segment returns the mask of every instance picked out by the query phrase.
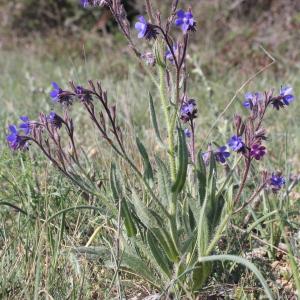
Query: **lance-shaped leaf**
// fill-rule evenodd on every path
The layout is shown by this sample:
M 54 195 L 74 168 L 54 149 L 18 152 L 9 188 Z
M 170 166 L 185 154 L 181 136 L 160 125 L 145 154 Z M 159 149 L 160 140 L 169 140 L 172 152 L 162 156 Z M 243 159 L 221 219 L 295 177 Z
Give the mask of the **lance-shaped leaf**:
M 138 195 L 134 188 L 132 186 L 132 194 L 130 199 L 134 207 L 136 214 L 140 221 L 146 228 L 157 227 L 159 226 L 159 223 L 157 222 L 157 218 L 155 218 L 149 209 L 143 201 Z
M 178 148 L 179 146 L 178 153 L 178 158 L 179 162 L 178 171 L 176 178 L 176 180 L 172 187 L 172 192 L 175 194 L 179 194 L 182 190 L 184 186 L 186 179 L 187 175 L 188 159 L 188 152 L 184 131 L 180 128 L 178 133 L 179 139 L 179 143 Z
M 123 253 L 122 258 L 121 264 L 121 268 L 124 268 L 129 269 L 132 273 L 137 275 L 143 278 L 147 281 L 151 283 L 156 287 L 160 287 L 160 285 L 157 281 L 157 279 L 153 276 L 153 272 L 142 259 L 134 255 L 126 253 Z
M 148 230 L 147 233 L 147 242 L 152 254 L 156 261 L 156 262 L 162 270 L 168 277 L 169 278 L 171 278 L 172 274 L 170 266 L 171 265 L 170 262 L 163 251 L 162 252 L 162 248 L 159 245 L 159 243 L 155 236 Z
M 160 244 L 160 246 L 161 246 L 168 257 L 170 261 L 174 262 L 178 262 L 179 260 L 179 253 L 171 237 L 167 231 L 165 229 L 161 228 L 151 228 L 151 231 Z
M 198 191 L 200 203 L 202 205 L 205 198 L 207 181 L 206 178 L 206 169 L 205 162 L 204 162 L 201 150 L 198 152 L 197 159 L 196 171 L 198 183 Z
M 149 107 L 151 119 L 154 130 L 157 138 L 160 145 L 164 147 L 164 144 L 161 138 L 161 137 L 157 120 L 155 109 L 153 98 L 150 92 L 149 93 Z
M 162 160 L 158 157 L 156 157 L 157 171 L 157 175 L 159 192 L 160 198 L 162 202 L 165 207 L 169 206 L 171 201 L 172 196 L 171 193 L 171 180 L 169 172 L 166 166 Z
M 146 150 L 146 149 L 142 143 L 138 138 L 136 138 L 136 142 L 140 153 L 143 159 L 144 171 L 144 177 L 148 180 L 153 180 L 153 172 L 152 168 L 147 151 Z

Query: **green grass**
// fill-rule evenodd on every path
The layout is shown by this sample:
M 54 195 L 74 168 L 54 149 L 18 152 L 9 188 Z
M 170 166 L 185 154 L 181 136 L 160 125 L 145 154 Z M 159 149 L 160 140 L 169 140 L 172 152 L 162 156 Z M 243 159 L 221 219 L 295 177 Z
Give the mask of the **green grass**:
M 11 153 L 7 148 L 5 141 L 5 128 L 9 123 L 17 121 L 18 116 L 25 114 L 34 119 L 40 111 L 48 112 L 54 107 L 48 95 L 51 81 L 59 82 L 64 87 L 70 79 L 82 84 L 89 78 L 101 81 L 104 89 L 108 89 L 110 101 L 116 103 L 121 115 L 120 121 L 126 132 L 126 144 L 129 152 L 141 167 L 133 136 L 138 135 L 149 150 L 150 157 L 159 151 L 155 146 L 155 138 L 148 114 L 148 91 L 153 87 L 136 63 L 125 52 L 125 58 L 106 45 L 99 49 L 97 54 L 63 51 L 50 50 L 39 44 L 34 50 L 28 49 L 21 52 L 19 49 L 1 50 L 0 55 L 1 80 L 0 85 L 1 112 L 0 173 L 0 299 L 94 299 L 99 299 L 105 296 L 110 300 L 116 293 L 113 272 L 104 268 L 102 263 L 105 258 L 100 255 L 81 253 L 80 247 L 87 245 L 95 230 L 100 230 L 89 244 L 98 247 L 96 253 L 102 253 L 101 248 L 108 248 L 108 241 L 113 240 L 115 224 L 105 213 L 87 209 L 74 210 L 57 216 L 48 223 L 44 221 L 64 209 L 75 206 L 86 205 L 101 207 L 98 199 L 84 194 L 59 174 L 48 161 L 44 159 L 38 151 L 32 150 L 28 153 Z M 243 92 L 250 90 L 264 90 L 274 87 L 277 91 L 281 84 L 290 83 L 295 89 L 296 101 L 286 110 L 269 112 L 266 125 L 270 139 L 269 144 L 270 151 L 269 155 L 258 168 L 281 169 L 287 174 L 300 172 L 300 143 L 299 126 L 300 104 L 300 70 L 296 68 L 291 72 L 279 62 L 275 62 L 282 71 L 277 75 L 272 67 L 254 79 Z M 210 98 L 202 78 L 191 71 L 191 76 L 189 96 L 198 100 L 199 108 L 197 123 L 197 145 L 203 145 L 203 139 L 213 122 L 243 83 L 256 72 L 257 68 L 241 72 L 237 67 L 223 73 L 213 73 L 206 77 L 207 83 L 214 93 Z M 87 145 L 85 149 L 88 156 L 98 167 L 96 175 L 103 180 L 106 187 L 109 177 L 109 167 L 113 156 L 110 149 L 106 146 L 97 133 L 88 123 L 88 118 L 76 104 L 72 110 L 77 133 L 76 137 L 81 145 Z M 232 115 L 243 110 L 241 103 L 243 96 L 242 92 L 219 122 L 211 135 L 211 142 L 225 143 L 229 134 L 232 130 Z M 139 278 L 126 274 L 123 282 L 127 295 L 146 294 L 155 290 L 146 284 Z M 240 288 L 235 293 L 251 295 L 247 289 L 252 283 L 255 289 L 255 278 L 246 272 L 244 276 L 239 282 Z M 201 56 L 204 50 L 199 49 L 199 54 L 191 60 L 191 70 Z M 154 92 L 154 99 L 160 119 L 162 114 L 158 103 L 157 96 Z M 7 205 L 7 202 L 16 206 L 22 211 Z M 209 62 L 204 60 L 202 64 L 207 66 Z M 223 278 L 225 284 L 230 276 Z M 129 172 L 126 166 L 119 164 Z

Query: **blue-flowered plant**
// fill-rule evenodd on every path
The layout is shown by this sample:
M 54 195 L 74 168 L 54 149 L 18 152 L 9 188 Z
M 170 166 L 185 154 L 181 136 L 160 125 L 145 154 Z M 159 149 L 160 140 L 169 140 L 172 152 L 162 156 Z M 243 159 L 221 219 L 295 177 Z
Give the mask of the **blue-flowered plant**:
M 201 112 L 197 100 L 189 97 L 186 86 L 188 61 L 189 37 L 196 29 L 196 22 L 190 9 L 186 11 L 177 8 L 179 1 L 173 1 L 169 17 L 163 25 L 158 13 L 155 18 L 150 1 L 146 1 L 148 17 L 140 16 L 134 26 L 136 32 L 134 37 L 120 0 L 80 1 L 84 7 L 108 6 L 134 54 L 139 60 L 157 89 L 160 105 L 150 92 L 149 101 L 150 115 L 158 143 L 164 151 L 151 158 L 142 141 L 136 139 L 136 145 L 143 163 L 141 170 L 136 158 L 128 154 L 124 128 L 120 126 L 116 106 L 110 103 L 107 93 L 99 82 L 88 81 L 86 87 L 70 82 L 70 88 L 62 88 L 53 81 L 50 96 L 55 104 L 63 107 L 63 116 L 55 112 L 42 113 L 35 122 L 26 117 L 20 118 L 23 122 L 20 126 L 10 125 L 7 141 L 12 150 L 27 150 L 35 143 L 45 156 L 69 179 L 84 191 L 100 198 L 107 212 L 118 224 L 119 233 L 125 238 L 118 236 L 116 270 L 129 270 L 145 279 L 165 293 L 185 293 L 191 300 L 213 274 L 215 260 L 231 260 L 243 264 L 256 273 L 270 300 L 272 295 L 260 273 L 251 263 L 234 256 L 211 255 L 221 253 L 217 246 L 222 235 L 229 225 L 233 216 L 248 206 L 263 193 L 279 193 L 287 181 L 280 173 L 264 171 L 256 180 L 258 187 L 249 189 L 247 183 L 252 164 L 266 157 L 267 135 L 263 123 L 267 110 L 273 106 L 277 110 L 287 107 L 294 99 L 291 87 L 282 87 L 276 96 L 273 92 L 257 93 L 246 93 L 244 105 L 248 114 L 244 119 L 240 116 L 234 116 L 235 132 L 229 135 L 227 145 L 221 146 L 215 141 L 206 141 L 208 149 L 197 149 L 196 121 Z M 118 157 L 128 164 L 139 183 L 125 179 L 128 174 L 123 173 L 116 163 L 111 163 L 110 185 L 102 191 L 84 169 L 85 156 L 76 142 L 74 124 L 70 114 L 70 106 L 75 103 L 81 105 L 99 132 L 99 138 L 104 139 Z M 144 39 L 149 49 L 144 54 L 135 44 L 135 38 Z M 165 131 L 157 119 L 156 112 L 157 105 L 163 112 Z M 236 183 L 236 172 L 240 181 Z

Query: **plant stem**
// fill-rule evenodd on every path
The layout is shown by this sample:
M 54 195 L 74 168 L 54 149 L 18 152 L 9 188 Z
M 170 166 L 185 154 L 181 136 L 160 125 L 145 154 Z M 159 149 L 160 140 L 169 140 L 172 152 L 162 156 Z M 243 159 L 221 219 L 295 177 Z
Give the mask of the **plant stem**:
M 240 183 L 240 187 L 234 201 L 234 205 L 239 201 L 247 179 L 251 164 L 251 158 L 247 157 L 245 163 L 245 169 L 241 184 Z
M 162 66 L 158 66 L 159 70 L 160 83 L 160 87 L 159 89 L 162 106 L 167 127 L 168 137 L 168 146 L 169 150 L 168 152 L 169 156 L 169 160 L 171 175 L 172 180 L 175 181 L 176 179 L 176 169 L 175 154 L 174 133 L 174 129 L 171 122 L 170 117 L 170 106 L 169 104 L 165 93 L 166 89 L 165 84 L 164 69 Z

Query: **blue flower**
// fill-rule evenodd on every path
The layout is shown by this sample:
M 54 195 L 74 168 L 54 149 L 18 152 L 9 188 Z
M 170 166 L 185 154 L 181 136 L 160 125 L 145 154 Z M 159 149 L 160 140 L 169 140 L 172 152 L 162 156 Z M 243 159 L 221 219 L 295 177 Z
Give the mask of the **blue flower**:
M 166 59 L 170 61 L 173 65 L 175 62 L 175 61 L 171 51 L 169 47 L 166 51 L 165 55 Z M 177 44 L 174 44 L 172 48 L 173 48 L 173 52 L 176 56 L 176 54 L 178 48 Z
M 182 10 L 179 10 L 177 13 L 177 18 L 175 21 L 176 26 L 180 26 L 183 32 L 185 33 L 188 31 L 195 31 L 195 29 L 196 23 L 194 19 L 191 11 L 186 12 Z
M 51 83 L 53 88 L 54 89 L 50 92 L 50 96 L 54 102 L 58 102 L 59 100 L 59 95 L 61 94 L 62 90 L 56 82 L 53 82 Z
M 280 88 L 280 92 L 279 96 L 273 97 L 271 98 L 270 103 L 272 104 L 274 108 L 278 110 L 286 105 L 287 106 L 292 102 L 294 101 L 293 89 L 289 86 L 285 86 Z
M 86 8 L 87 7 L 88 7 L 90 3 L 89 4 L 89 0 L 82 0 L 80 1 L 82 6 Z
M 11 134 L 7 135 L 6 139 L 8 143 L 10 148 L 15 151 L 16 150 L 27 150 L 28 148 L 28 144 L 27 142 L 29 138 L 26 136 L 20 135 L 18 130 L 16 126 L 14 125 L 10 125 L 8 128 Z
M 281 87 L 280 91 L 280 95 L 282 98 L 282 100 L 285 105 L 289 105 L 290 103 L 294 101 L 293 88 L 289 86 L 283 86 L 285 87 Z
M 257 92 L 254 93 L 248 92 L 244 94 L 245 101 L 243 102 L 243 106 L 249 109 L 251 109 L 253 106 L 258 104 L 258 102 L 262 100 L 262 94 Z
M 31 124 L 29 118 L 26 116 L 22 116 L 21 115 L 20 120 L 24 122 L 19 125 L 19 127 L 22 131 L 23 130 L 25 135 L 26 135 L 30 134 L 31 130 Z
M 67 105 L 71 105 L 72 103 L 72 98 L 73 94 L 69 92 L 62 90 L 56 82 L 52 82 L 52 85 L 53 89 L 50 93 L 50 97 L 51 97 L 53 102 L 55 102 Z
M 187 122 L 191 120 L 192 120 L 197 117 L 197 112 L 196 101 L 193 99 L 189 99 L 188 101 L 183 103 L 180 112 L 180 116 L 181 120 L 186 123 Z
M 284 186 L 286 182 L 284 177 L 279 173 L 273 173 L 271 177 L 269 179 L 269 184 L 272 189 L 273 192 L 277 192 L 278 191 Z
M 152 39 L 156 39 L 158 33 L 154 25 L 148 23 L 144 17 L 145 16 L 139 16 L 138 19 L 139 21 L 135 23 L 135 28 L 138 32 L 138 38 L 145 38 L 149 40 Z
M 221 163 L 225 163 L 227 158 L 231 155 L 230 154 L 227 150 L 227 147 L 225 146 L 223 146 L 218 149 L 218 150 L 214 152 L 216 160 L 217 161 Z
M 231 137 L 228 141 L 228 145 L 232 150 L 237 152 L 242 151 L 243 151 L 245 146 L 244 142 L 243 142 L 241 137 L 235 135 Z
M 58 115 L 54 112 L 50 112 L 50 115 L 49 113 L 47 120 L 48 118 L 48 120 L 51 124 L 52 125 L 56 128 L 60 129 L 61 128 L 63 123 L 64 123 L 64 120 Z
M 185 130 L 184 128 L 184 133 L 187 138 L 190 138 L 192 134 L 190 130 L 187 128 Z

